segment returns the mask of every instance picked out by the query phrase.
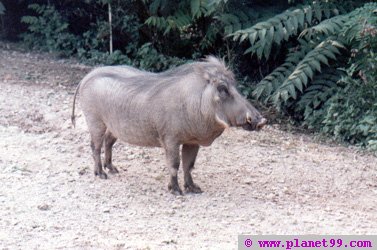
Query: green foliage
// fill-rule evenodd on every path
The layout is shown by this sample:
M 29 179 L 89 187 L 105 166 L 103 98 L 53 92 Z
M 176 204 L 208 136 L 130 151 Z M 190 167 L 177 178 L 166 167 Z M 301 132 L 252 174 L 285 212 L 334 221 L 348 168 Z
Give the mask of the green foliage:
M 263 58 L 268 59 L 270 55 L 273 45 L 280 45 L 283 41 L 287 41 L 292 37 L 296 36 L 300 32 L 308 26 L 312 26 L 316 22 L 321 22 L 324 18 L 329 18 L 334 15 L 338 15 L 340 11 L 333 2 L 323 1 L 325 2 L 318 1 L 314 1 L 311 5 L 301 7 L 286 11 L 271 18 L 265 21 L 258 23 L 253 26 L 246 29 L 239 30 L 231 34 L 233 40 L 241 42 L 248 40 L 250 47 L 244 52 L 245 54 L 250 53 L 256 54 L 259 59 Z
M 5 9 L 6 11 L 5 7 L 1 1 L 0 2 L 0 15 L 4 15 L 5 13 Z
M 164 35 L 174 31 L 177 32 L 183 32 L 185 28 L 185 27 L 189 26 L 192 22 L 192 18 L 189 14 L 185 13 L 181 10 L 179 10 L 172 16 L 164 17 L 154 16 L 150 16 L 145 22 L 147 25 L 155 27 L 159 30 L 164 32 Z
M 371 149 L 377 151 L 377 92 L 376 83 L 365 85 L 359 80 L 349 78 L 352 82 L 348 83 L 345 88 L 339 90 L 326 101 L 321 109 L 313 110 L 310 115 L 307 116 L 305 123 L 310 127 L 318 129 L 323 132 L 334 135 L 336 138 L 370 148 Z
M 258 15 L 250 8 L 246 5 L 237 1 L 217 0 L 191 0 L 169 3 L 173 5 L 168 12 L 162 4 L 166 1 L 155 0 L 150 3 L 153 8 L 153 15 L 146 19 L 145 24 L 152 28 L 154 28 L 163 35 L 159 40 L 169 39 L 169 34 L 175 40 L 179 39 L 181 44 L 190 44 L 194 49 L 191 54 L 200 54 L 200 56 L 207 54 L 206 50 L 215 47 L 217 42 L 222 40 L 229 34 L 240 29 L 247 27 L 254 23 Z
M 132 65 L 132 61 L 129 57 L 118 50 L 116 50 L 111 54 L 107 52 L 102 52 L 98 50 L 90 50 L 88 51 L 82 48 L 79 48 L 77 54 L 78 58 L 79 58 L 87 63 L 91 65 L 95 65 L 101 63 L 101 64 L 110 65 L 114 65 L 125 64 Z
M 308 120 L 312 118 L 319 118 L 312 114 L 314 111 L 319 109 L 328 99 L 338 92 L 341 88 L 338 84 L 339 80 L 341 79 L 342 73 L 338 70 L 328 67 L 321 73 L 323 74 L 316 75 L 311 84 L 305 91 L 305 95 L 302 95 L 300 99 L 296 104 L 295 108 L 295 112 L 299 113 L 304 115 L 304 120 Z
M 348 15 L 339 15 L 341 16 L 336 16 L 321 22 L 317 25 L 304 29 L 299 36 L 299 38 L 305 38 L 305 40 L 309 40 L 314 39 L 318 36 L 321 35 L 329 36 L 331 35 L 335 35 L 339 33 L 345 24 L 349 17 Z
M 39 16 L 26 16 L 22 17 L 22 22 L 28 24 L 28 28 L 29 32 L 23 35 L 24 42 L 31 47 L 33 47 L 41 49 L 45 49 L 51 52 L 55 51 L 59 51 L 62 55 L 71 55 L 74 51 L 76 38 L 73 34 L 69 33 L 68 29 L 69 23 L 65 20 L 62 17 L 56 10 L 53 6 L 49 6 L 34 4 L 30 4 L 29 8 L 35 11 Z
M 311 127 L 318 129 L 323 132 L 333 134 L 337 139 L 348 141 L 371 149 L 377 151 L 377 65 L 377 59 L 376 55 L 377 45 L 377 3 L 364 5 L 364 10 L 360 9 L 356 11 L 353 22 L 348 22 L 345 27 L 342 33 L 345 37 L 350 47 L 351 54 L 345 71 L 346 75 L 341 78 L 338 82 L 338 87 L 332 96 L 323 104 L 321 109 L 314 109 L 312 114 L 308 114 L 304 123 Z
M 160 41 L 164 42 L 171 39 L 178 40 L 182 44 L 190 44 L 197 51 L 192 51 L 192 55 L 198 52 L 198 50 L 211 47 L 218 38 L 221 30 L 220 26 L 215 24 L 214 16 L 220 10 L 221 6 L 224 6 L 226 1 L 191 0 L 187 1 L 181 1 L 177 2 L 171 1 L 168 2 L 174 6 L 167 11 L 165 5 L 167 1 L 153 0 L 150 4 L 150 10 L 152 10 L 153 15 L 146 19 L 145 24 L 152 28 L 156 29 L 156 35 L 161 32 Z M 160 9 L 162 11 L 156 11 Z
M 302 43 L 299 48 L 295 48 L 291 50 L 286 59 L 285 63 L 278 67 L 269 75 L 264 78 L 258 85 L 254 91 L 253 94 L 256 98 L 262 100 L 266 103 L 268 103 L 274 95 L 275 91 L 281 87 L 281 83 L 285 81 L 292 74 L 295 69 L 297 64 L 301 61 L 310 50 L 312 48 L 305 41 L 301 41 Z M 312 77 L 310 74 L 311 72 L 307 70 L 307 74 Z
M 369 3 L 349 13 L 332 17 L 302 30 L 299 35 L 292 33 L 288 36 L 295 36 L 298 44 L 290 50 L 285 62 L 262 80 L 253 91 L 253 95 L 258 99 L 274 106 L 278 109 L 299 119 L 307 126 L 333 135 L 339 139 L 376 149 L 377 109 L 377 59 L 376 55 L 377 43 L 377 3 Z M 261 28 L 256 35 L 251 32 L 247 33 L 256 36 L 254 43 L 256 49 L 258 41 L 261 46 L 270 46 L 262 43 L 263 39 L 272 40 L 280 45 L 285 42 L 274 40 L 275 33 L 269 36 L 260 32 L 268 26 L 264 23 L 255 25 L 253 29 Z M 256 51 L 257 57 L 262 56 Z M 268 53 L 263 55 L 268 57 Z
M 82 2 L 66 1 L 64 8 L 57 3 L 53 2 L 49 5 L 30 4 L 30 8 L 34 11 L 35 15 L 23 16 L 22 21 L 28 25 L 29 32 L 23 35 L 24 40 L 27 45 L 40 49 L 57 52 L 63 55 L 78 55 L 79 58 L 92 64 L 98 62 L 113 63 L 117 62 L 129 63 L 129 59 L 135 60 L 134 65 L 145 65 L 146 69 L 155 64 L 154 70 L 161 70 L 166 68 L 164 61 L 170 62 L 170 59 L 163 60 L 162 58 L 179 58 L 183 60 L 199 58 L 209 54 L 227 54 L 228 59 L 232 60 L 234 51 L 237 45 L 226 40 L 226 35 L 241 29 L 246 28 L 255 23 L 258 16 L 254 10 L 248 6 L 247 2 L 220 0 L 188 0 L 182 1 L 160 0 L 145 0 L 137 2 L 131 0 L 125 1 L 87 0 Z M 108 3 L 112 6 L 112 29 L 114 36 L 114 49 L 119 51 L 126 56 L 109 55 L 108 51 L 110 30 L 108 20 Z M 147 56 L 144 52 L 148 47 L 156 57 Z M 151 58 L 151 63 L 139 62 L 143 58 Z M 88 23 L 84 26 L 79 27 L 81 23 Z M 226 47 L 222 45 L 225 41 Z M 132 4 L 133 8 L 129 8 Z M 145 44 L 149 44 L 146 48 Z
M 113 14 L 116 17 L 122 16 L 122 18 L 115 18 L 113 25 L 117 30 L 127 38 L 127 42 L 124 48 L 116 50 L 111 55 L 108 50 L 109 25 L 106 16 L 97 18 L 87 26 L 85 31 L 80 34 L 72 34 L 72 27 L 69 23 L 68 17 L 61 15 L 59 11 L 52 5 L 44 5 L 32 4 L 28 6 L 37 14 L 34 16 L 26 16 L 22 17 L 22 21 L 28 25 L 29 32 L 22 35 L 25 44 L 30 47 L 58 53 L 63 56 L 76 55 L 82 60 L 89 64 L 96 64 L 101 63 L 110 65 L 115 64 L 132 64 L 131 60 L 128 56 L 135 56 L 138 50 L 139 35 L 138 31 L 141 26 L 136 15 L 127 13 L 118 7 Z M 101 5 L 107 2 L 100 0 Z M 85 16 L 85 12 L 80 14 Z M 92 3 L 89 0 L 88 4 Z
M 136 62 L 135 66 L 146 70 L 159 71 L 165 70 L 173 66 L 176 66 L 184 63 L 185 61 L 181 59 L 175 57 L 171 57 L 165 56 L 157 52 L 157 50 L 153 47 L 151 43 L 146 43 L 139 49 L 137 53 Z
M 298 63 L 294 70 L 283 82 L 279 87 L 275 90 L 273 98 L 273 102 L 278 105 L 282 105 L 282 102 L 286 103 L 290 98 L 295 99 L 299 96 L 299 94 L 304 92 L 313 78 L 316 73 L 321 73 L 321 69 L 323 64 L 329 66 L 329 60 L 336 59 L 336 55 L 341 53 L 338 49 L 344 46 L 337 42 L 330 39 L 328 39 L 318 44 L 314 49 L 307 53 L 303 59 Z
M 248 8 L 243 8 L 233 7 L 233 10 L 231 7 L 231 12 L 229 13 L 221 13 L 217 16 L 215 16 L 215 19 L 219 20 L 223 25 L 224 29 L 224 34 L 227 35 L 232 34 L 232 33 L 251 26 L 257 18 L 258 16 L 252 9 Z

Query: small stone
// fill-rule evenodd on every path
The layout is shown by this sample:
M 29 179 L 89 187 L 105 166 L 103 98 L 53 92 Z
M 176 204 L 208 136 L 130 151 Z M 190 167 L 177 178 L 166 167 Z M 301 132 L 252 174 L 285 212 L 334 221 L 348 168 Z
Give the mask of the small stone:
M 174 209 L 178 209 L 182 207 L 182 205 L 177 204 L 173 204 L 172 207 Z
M 80 176 L 81 175 L 85 175 L 87 171 L 87 168 L 84 168 L 82 169 L 78 172 Z
M 292 192 L 287 188 L 289 187 L 283 187 L 283 193 L 285 194 L 289 194 Z
M 330 207 L 327 207 L 323 210 L 327 212 L 331 212 L 334 210 Z
M 275 196 L 275 194 L 274 193 L 270 193 L 265 197 L 270 200 L 271 198 L 272 200 Z
M 162 243 L 167 244 L 177 244 L 177 241 L 173 239 L 169 239 L 171 240 L 166 240 L 162 241 Z
M 50 208 L 50 205 L 46 204 L 41 204 L 43 205 L 38 205 L 37 208 L 42 211 L 45 211 L 50 210 L 51 206 Z
M 250 178 L 246 178 L 244 181 L 244 184 L 251 185 L 254 181 Z
M 170 209 L 166 211 L 166 214 L 170 215 L 174 215 L 176 212 L 174 211 L 176 210 Z

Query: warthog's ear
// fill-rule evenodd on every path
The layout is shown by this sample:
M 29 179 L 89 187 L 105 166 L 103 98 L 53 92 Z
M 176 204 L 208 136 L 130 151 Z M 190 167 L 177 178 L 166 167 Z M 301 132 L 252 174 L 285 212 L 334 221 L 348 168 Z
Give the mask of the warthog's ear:
M 218 83 L 218 77 L 216 76 L 217 72 L 216 68 L 215 67 L 211 67 L 200 65 L 198 68 L 199 74 L 205 79 L 207 83 L 215 84 Z
M 203 78 L 208 82 L 206 83 L 210 83 L 211 82 L 211 78 L 209 74 L 210 73 L 203 71 L 205 72 L 202 72 L 202 73 Z

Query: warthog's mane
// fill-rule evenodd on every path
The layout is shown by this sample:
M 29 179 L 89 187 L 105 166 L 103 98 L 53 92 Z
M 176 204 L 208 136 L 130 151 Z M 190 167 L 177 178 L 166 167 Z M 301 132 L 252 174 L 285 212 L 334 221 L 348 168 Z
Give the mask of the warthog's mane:
M 159 73 L 155 74 L 156 77 L 161 78 L 168 82 L 167 78 L 180 78 L 183 76 L 190 74 L 195 73 L 205 78 L 208 78 L 218 82 L 223 81 L 227 82 L 231 84 L 235 84 L 235 78 L 233 73 L 226 65 L 224 61 L 220 59 L 213 56 L 208 56 L 199 62 L 188 63 L 166 71 Z
M 146 88 L 159 85 L 167 87 L 169 85 L 177 82 L 184 77 L 192 74 L 205 79 L 210 79 L 215 82 L 225 81 L 231 84 L 235 84 L 234 75 L 227 67 L 224 61 L 213 56 L 208 56 L 202 61 L 189 63 L 158 73 L 154 73 L 133 68 L 132 69 L 134 75 L 129 76 L 128 72 L 123 73 L 113 69 L 109 66 L 105 72 L 100 72 L 84 80 L 89 83 L 93 78 L 110 78 L 119 82 L 127 82 L 128 86 L 133 85 L 138 88 L 146 87 Z

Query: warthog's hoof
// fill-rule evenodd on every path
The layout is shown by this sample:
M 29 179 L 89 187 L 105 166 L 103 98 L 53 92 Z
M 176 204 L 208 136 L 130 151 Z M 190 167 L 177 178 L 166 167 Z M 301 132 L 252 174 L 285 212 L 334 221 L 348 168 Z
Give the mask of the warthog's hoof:
M 108 178 L 106 173 L 102 172 L 95 172 L 95 176 L 99 176 L 100 179 L 107 179 Z
M 169 191 L 174 195 L 183 195 L 183 193 L 179 186 L 180 185 L 173 185 L 169 183 L 168 188 Z
M 186 184 L 184 185 L 185 189 L 185 192 L 188 193 L 201 193 L 203 192 L 199 186 L 193 183 L 192 184 L 188 184 L 190 185 Z
M 118 169 L 114 166 L 111 164 L 105 164 L 105 166 L 103 167 L 107 168 L 109 173 L 111 174 L 115 174 L 119 173 Z

